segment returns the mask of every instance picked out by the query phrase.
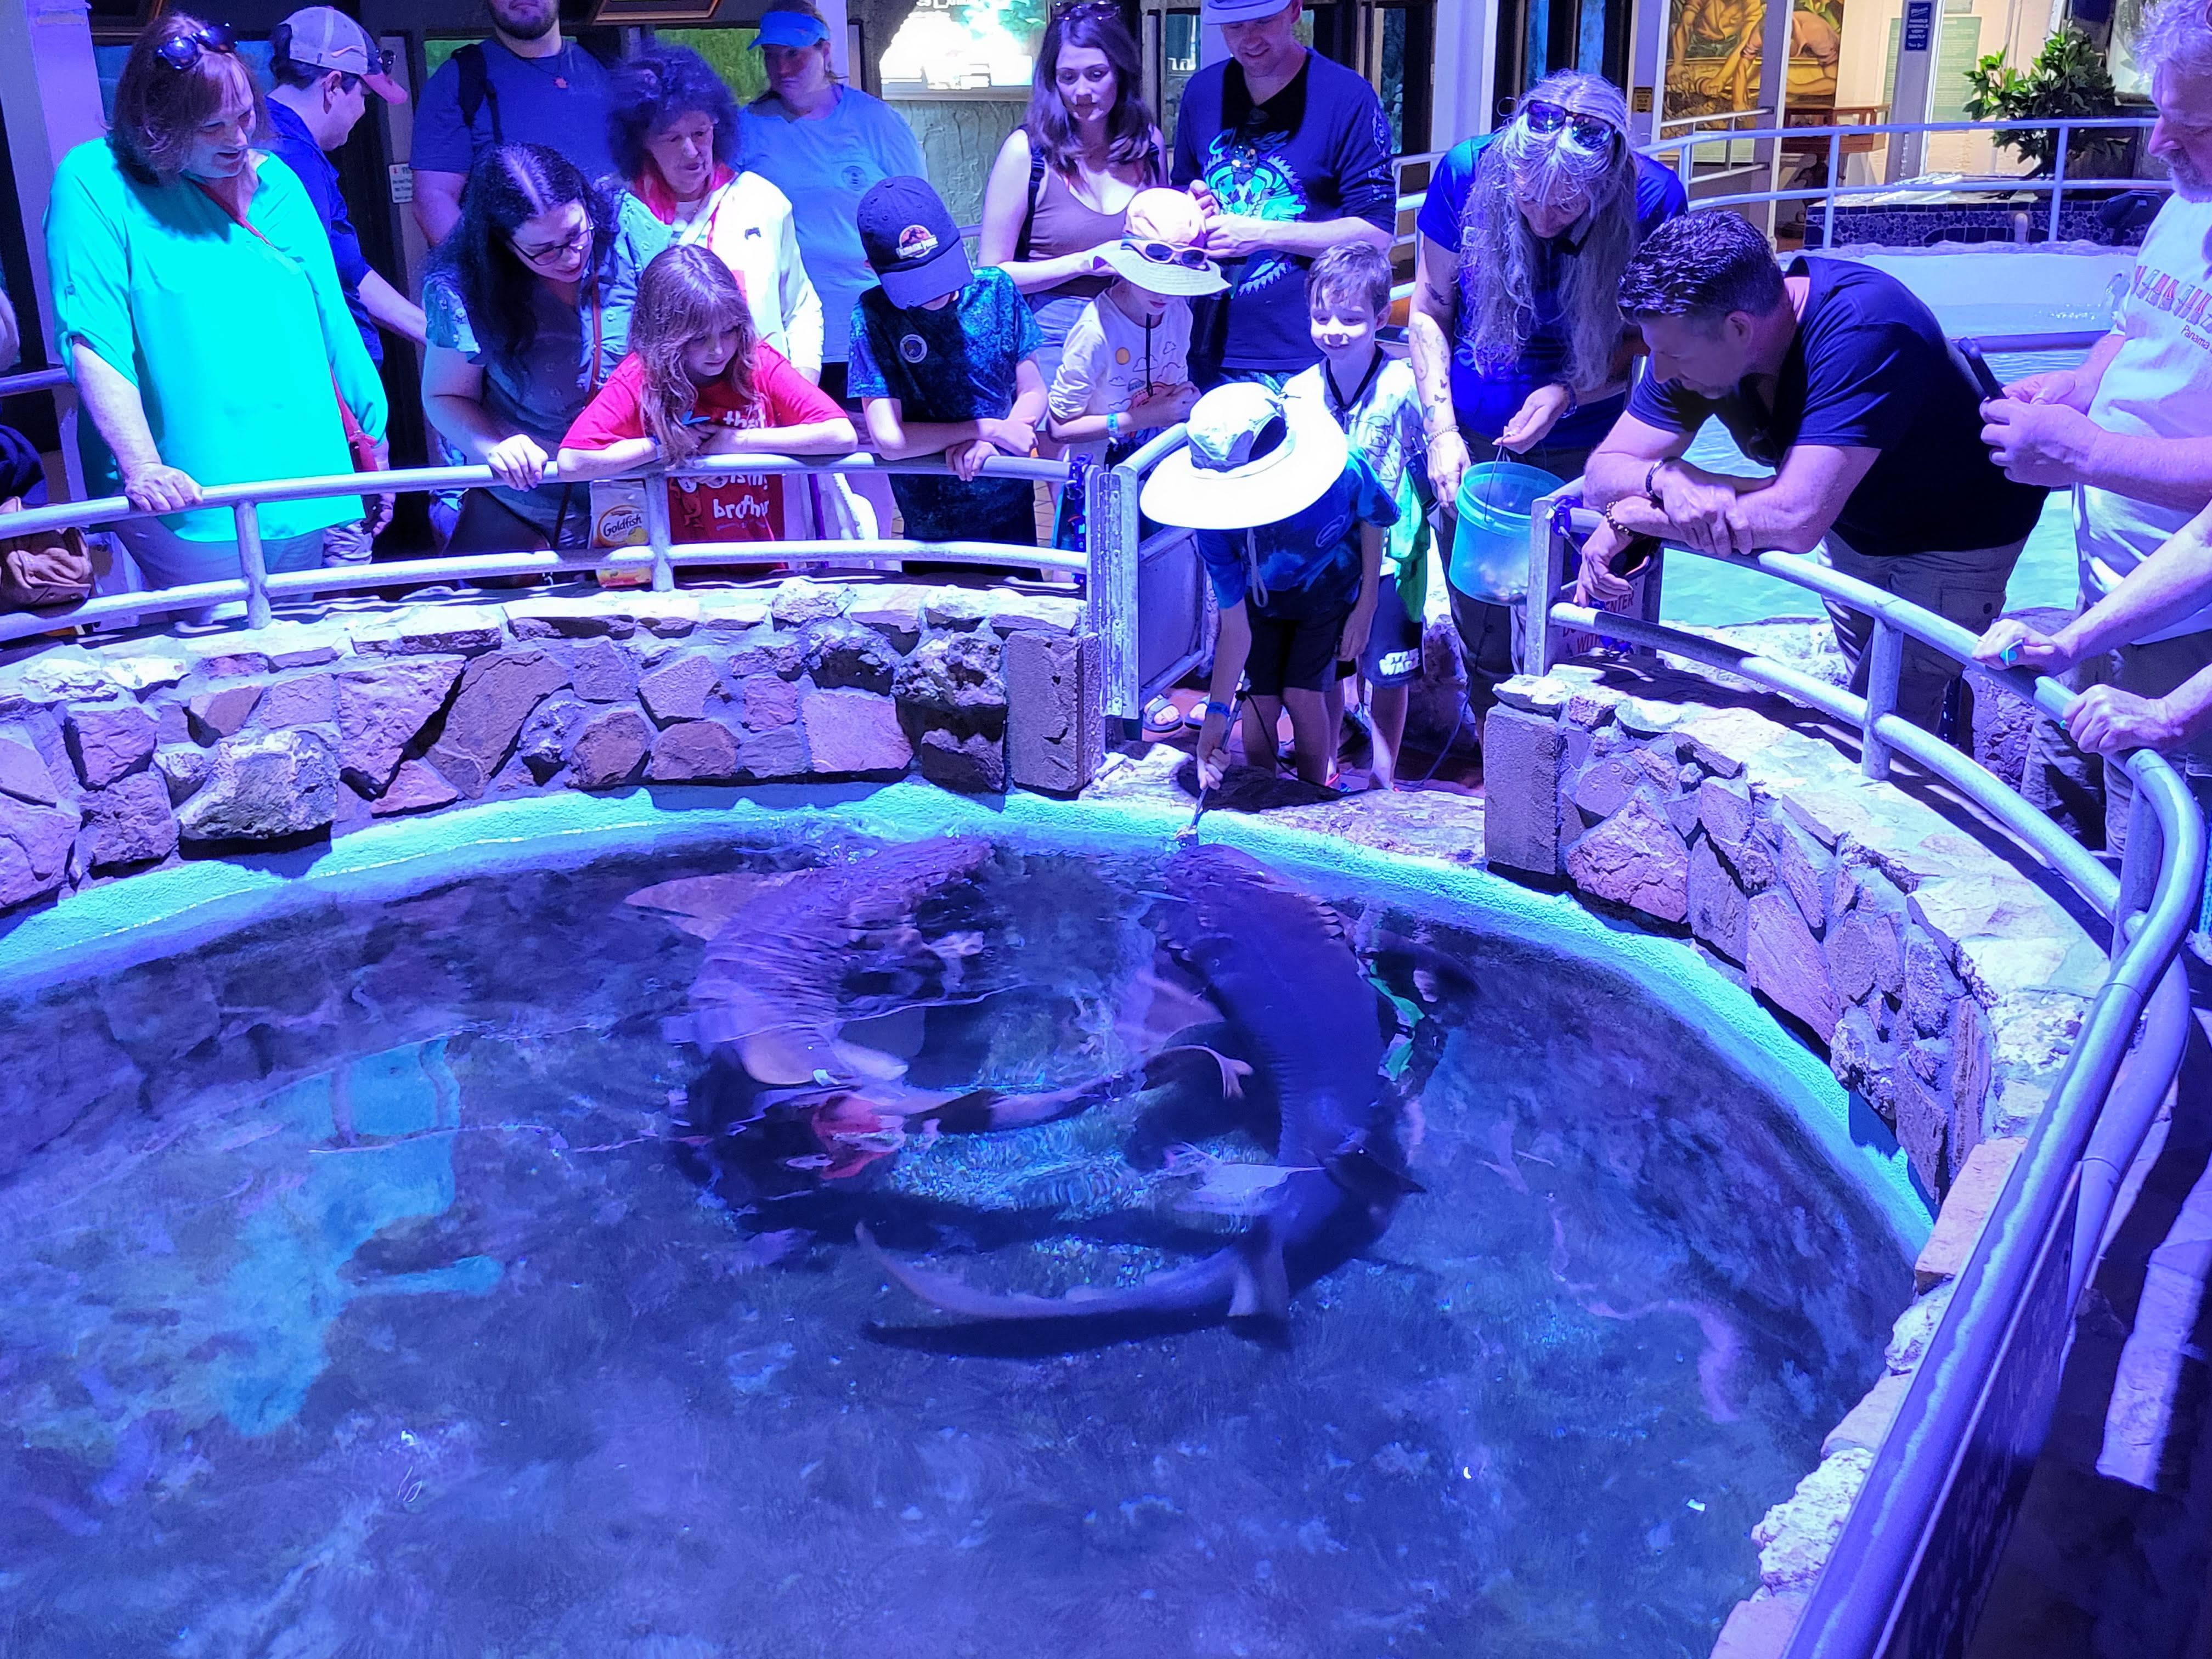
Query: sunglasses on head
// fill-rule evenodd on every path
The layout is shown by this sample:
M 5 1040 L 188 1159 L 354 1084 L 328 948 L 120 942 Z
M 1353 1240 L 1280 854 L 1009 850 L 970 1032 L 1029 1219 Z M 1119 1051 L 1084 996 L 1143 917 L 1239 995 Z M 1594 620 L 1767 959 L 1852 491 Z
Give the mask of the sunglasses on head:
M 1530 99 L 1522 103 L 1519 113 L 1532 131 L 1547 136 L 1565 129 L 1571 141 L 1583 150 L 1596 152 L 1607 149 L 1620 134 L 1612 124 L 1598 117 L 1570 110 L 1549 100 Z
M 1136 252 L 1151 263 L 1178 265 L 1197 270 L 1205 270 L 1210 264 L 1205 251 L 1196 248 L 1181 248 L 1158 241 L 1139 242 L 1124 239 L 1122 247 Z
M 173 69 L 181 71 L 190 70 L 200 61 L 204 50 L 229 53 L 235 51 L 235 34 L 231 26 L 216 22 L 164 40 L 156 47 L 156 56 Z
M 1055 6 L 1051 15 L 1052 21 L 1060 22 L 1080 16 L 1102 20 L 1111 18 L 1119 21 L 1121 17 L 1121 9 L 1116 0 L 1069 0 L 1069 3 Z

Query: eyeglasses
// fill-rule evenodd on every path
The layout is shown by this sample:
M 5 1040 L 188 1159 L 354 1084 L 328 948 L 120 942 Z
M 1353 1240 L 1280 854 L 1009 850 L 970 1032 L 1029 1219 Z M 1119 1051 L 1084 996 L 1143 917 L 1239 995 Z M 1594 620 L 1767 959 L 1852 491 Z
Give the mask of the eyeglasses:
M 235 33 L 228 24 L 213 23 L 163 40 L 155 49 L 156 57 L 173 69 L 183 72 L 197 65 L 204 50 L 230 53 L 235 50 Z
M 564 261 L 570 256 L 580 253 L 590 244 L 593 228 L 588 222 L 559 243 L 532 248 L 510 240 L 510 243 L 517 255 L 528 263 L 540 264 Z
M 1209 264 L 1208 257 L 1203 250 L 1190 247 L 1180 248 L 1158 241 L 1138 242 L 1124 239 L 1122 247 L 1138 253 L 1151 263 L 1178 265 L 1197 270 L 1207 270 Z
M 1588 152 L 1596 153 L 1607 149 L 1620 135 L 1617 128 L 1601 118 L 1571 110 L 1547 100 L 1530 99 L 1522 103 L 1518 112 L 1532 131 L 1547 136 L 1565 128 L 1571 143 Z

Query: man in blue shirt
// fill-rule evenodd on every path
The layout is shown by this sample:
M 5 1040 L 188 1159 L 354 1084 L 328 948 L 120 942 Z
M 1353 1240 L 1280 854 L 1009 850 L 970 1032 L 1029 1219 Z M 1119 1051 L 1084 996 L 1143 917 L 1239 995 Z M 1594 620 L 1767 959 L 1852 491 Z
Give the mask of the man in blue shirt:
M 1981 442 L 1980 393 L 1954 362 L 1932 313 L 1895 278 L 1856 260 L 1799 258 L 1781 270 L 1760 234 L 1732 213 L 1710 210 L 1672 221 L 1638 249 L 1620 283 L 1620 310 L 1638 324 L 1650 354 L 1650 370 L 1632 392 L 1627 410 L 1588 461 L 1585 498 L 1607 520 L 1585 550 L 1583 592 L 1612 598 L 1621 587 L 1608 562 L 1633 536 L 1656 536 L 1720 557 L 1770 550 L 1823 554 L 1830 567 L 1937 613 L 1978 635 L 1996 617 L 2009 574 L 2043 506 L 2044 490 L 2007 480 Z M 1896 712 L 1935 731 L 1955 667 L 1939 653 L 1907 642 Z M 1708 416 L 1717 416 L 1747 457 L 1777 471 L 1759 478 L 1712 473 L 1680 459 Z M 1863 693 L 1872 619 L 1831 603 L 1836 636 Z
M 434 245 L 443 240 L 459 219 L 460 194 L 474 159 L 495 144 L 542 143 L 566 157 L 591 181 L 605 178 L 614 168 L 606 138 L 609 76 L 604 65 L 588 52 L 563 38 L 556 0 L 489 0 L 494 38 L 463 47 L 429 78 L 417 107 L 411 153 L 416 216 L 425 236 Z
M 339 188 L 337 170 L 327 153 L 340 149 L 365 113 L 369 91 L 394 105 L 405 102 L 407 94 L 387 75 L 382 56 L 360 23 L 331 8 L 315 6 L 291 14 L 271 35 L 271 88 L 267 100 L 272 135 L 267 147 L 298 174 L 329 236 L 339 280 L 373 362 L 383 362 L 380 326 L 421 344 L 425 341 L 423 312 L 368 265 Z
M 1304 284 L 1312 258 L 1343 241 L 1366 240 L 1387 252 L 1395 228 L 1396 204 L 1389 131 L 1378 97 L 1362 76 L 1311 52 L 1295 38 L 1304 0 L 1203 0 L 1201 21 L 1220 27 L 1230 58 L 1197 70 L 1185 87 L 1177 119 L 1172 181 L 1190 187 L 1207 212 L 1206 251 L 1231 264 L 1225 336 L 1214 379 L 1259 378 L 1275 388 L 1321 358 L 1310 336 Z M 1194 337 L 1193 369 L 1207 373 L 1210 341 Z

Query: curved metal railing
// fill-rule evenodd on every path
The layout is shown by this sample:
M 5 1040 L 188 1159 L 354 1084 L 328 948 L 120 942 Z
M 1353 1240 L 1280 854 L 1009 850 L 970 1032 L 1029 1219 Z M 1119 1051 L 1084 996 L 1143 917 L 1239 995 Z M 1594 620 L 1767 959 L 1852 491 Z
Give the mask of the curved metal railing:
M 1834 219 L 1838 199 L 1922 191 L 1931 195 L 1997 191 L 2050 196 L 2046 235 L 2056 240 L 2066 191 L 2094 188 L 2110 191 L 2170 191 L 2170 179 L 2068 178 L 2068 164 L 2075 133 L 2148 130 L 2152 117 L 2123 116 L 2037 120 L 1933 122 L 1769 127 L 1685 133 L 1640 146 L 1638 152 L 1655 160 L 1670 155 L 1686 187 L 1694 184 L 1697 150 L 1716 145 L 1751 143 L 1767 151 L 1743 170 L 1765 167 L 1770 177 L 1765 191 L 1695 198 L 1698 209 L 1750 206 L 1800 201 L 1825 203 L 1823 246 L 1835 246 Z M 1923 184 L 1909 181 L 1851 185 L 1840 183 L 1844 141 L 1853 137 L 1916 137 L 1949 132 L 2002 133 L 2017 131 L 2057 132 L 2054 168 L 2050 176 L 2007 175 Z M 1779 186 L 1784 146 L 1825 139 L 1827 182 L 1824 185 L 1786 190 Z
M 1971 663 L 1973 636 L 1958 625 L 1802 556 L 1771 551 L 1737 561 L 1874 618 L 1863 697 L 1747 650 L 1656 623 L 1560 600 L 1566 538 L 1596 528 L 1599 515 L 1579 507 L 1579 481 L 1549 496 L 1532 512 L 1528 613 L 1528 672 L 1542 674 L 1559 660 L 1563 629 L 1600 632 L 1728 672 L 1859 729 L 1863 775 L 1882 780 L 1899 755 L 1957 791 L 2062 877 L 2110 923 L 2109 972 L 2091 1005 L 2057 1085 L 1988 1218 L 1786 1650 L 1788 1659 L 1861 1659 L 1958 1652 L 1971 1626 L 2050 1421 L 2073 1311 L 2106 1232 L 2122 1175 L 2135 1158 L 2178 1065 L 2190 1010 L 2178 954 L 2199 909 L 2206 866 L 2205 823 L 2175 769 L 2154 752 L 2136 750 L 2119 763 L 2136 786 L 2124 861 L 2118 876 L 1984 767 L 1893 713 L 1905 641 L 1915 639 L 1962 665 Z M 2017 668 L 1990 675 L 2005 693 L 2063 718 L 2075 695 L 2054 680 Z

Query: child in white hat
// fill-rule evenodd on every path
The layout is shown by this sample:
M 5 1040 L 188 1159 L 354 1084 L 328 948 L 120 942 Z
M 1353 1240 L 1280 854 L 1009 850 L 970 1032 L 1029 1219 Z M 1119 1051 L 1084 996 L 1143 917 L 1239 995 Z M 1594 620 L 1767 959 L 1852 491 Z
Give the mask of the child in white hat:
M 1189 443 L 1156 467 L 1139 498 L 1143 513 L 1163 524 L 1190 527 L 1213 585 L 1222 622 L 1196 757 L 1201 783 L 1211 786 L 1223 775 L 1232 697 L 1249 673 L 1243 741 L 1248 763 L 1273 769 L 1279 714 L 1290 711 L 1298 775 L 1315 785 L 1331 781 L 1334 724 L 1327 708 L 1340 659 L 1354 662 L 1364 649 L 1376 602 L 1385 532 L 1399 510 L 1319 399 L 1284 398 L 1256 382 L 1232 382 L 1201 396 L 1188 416 Z

